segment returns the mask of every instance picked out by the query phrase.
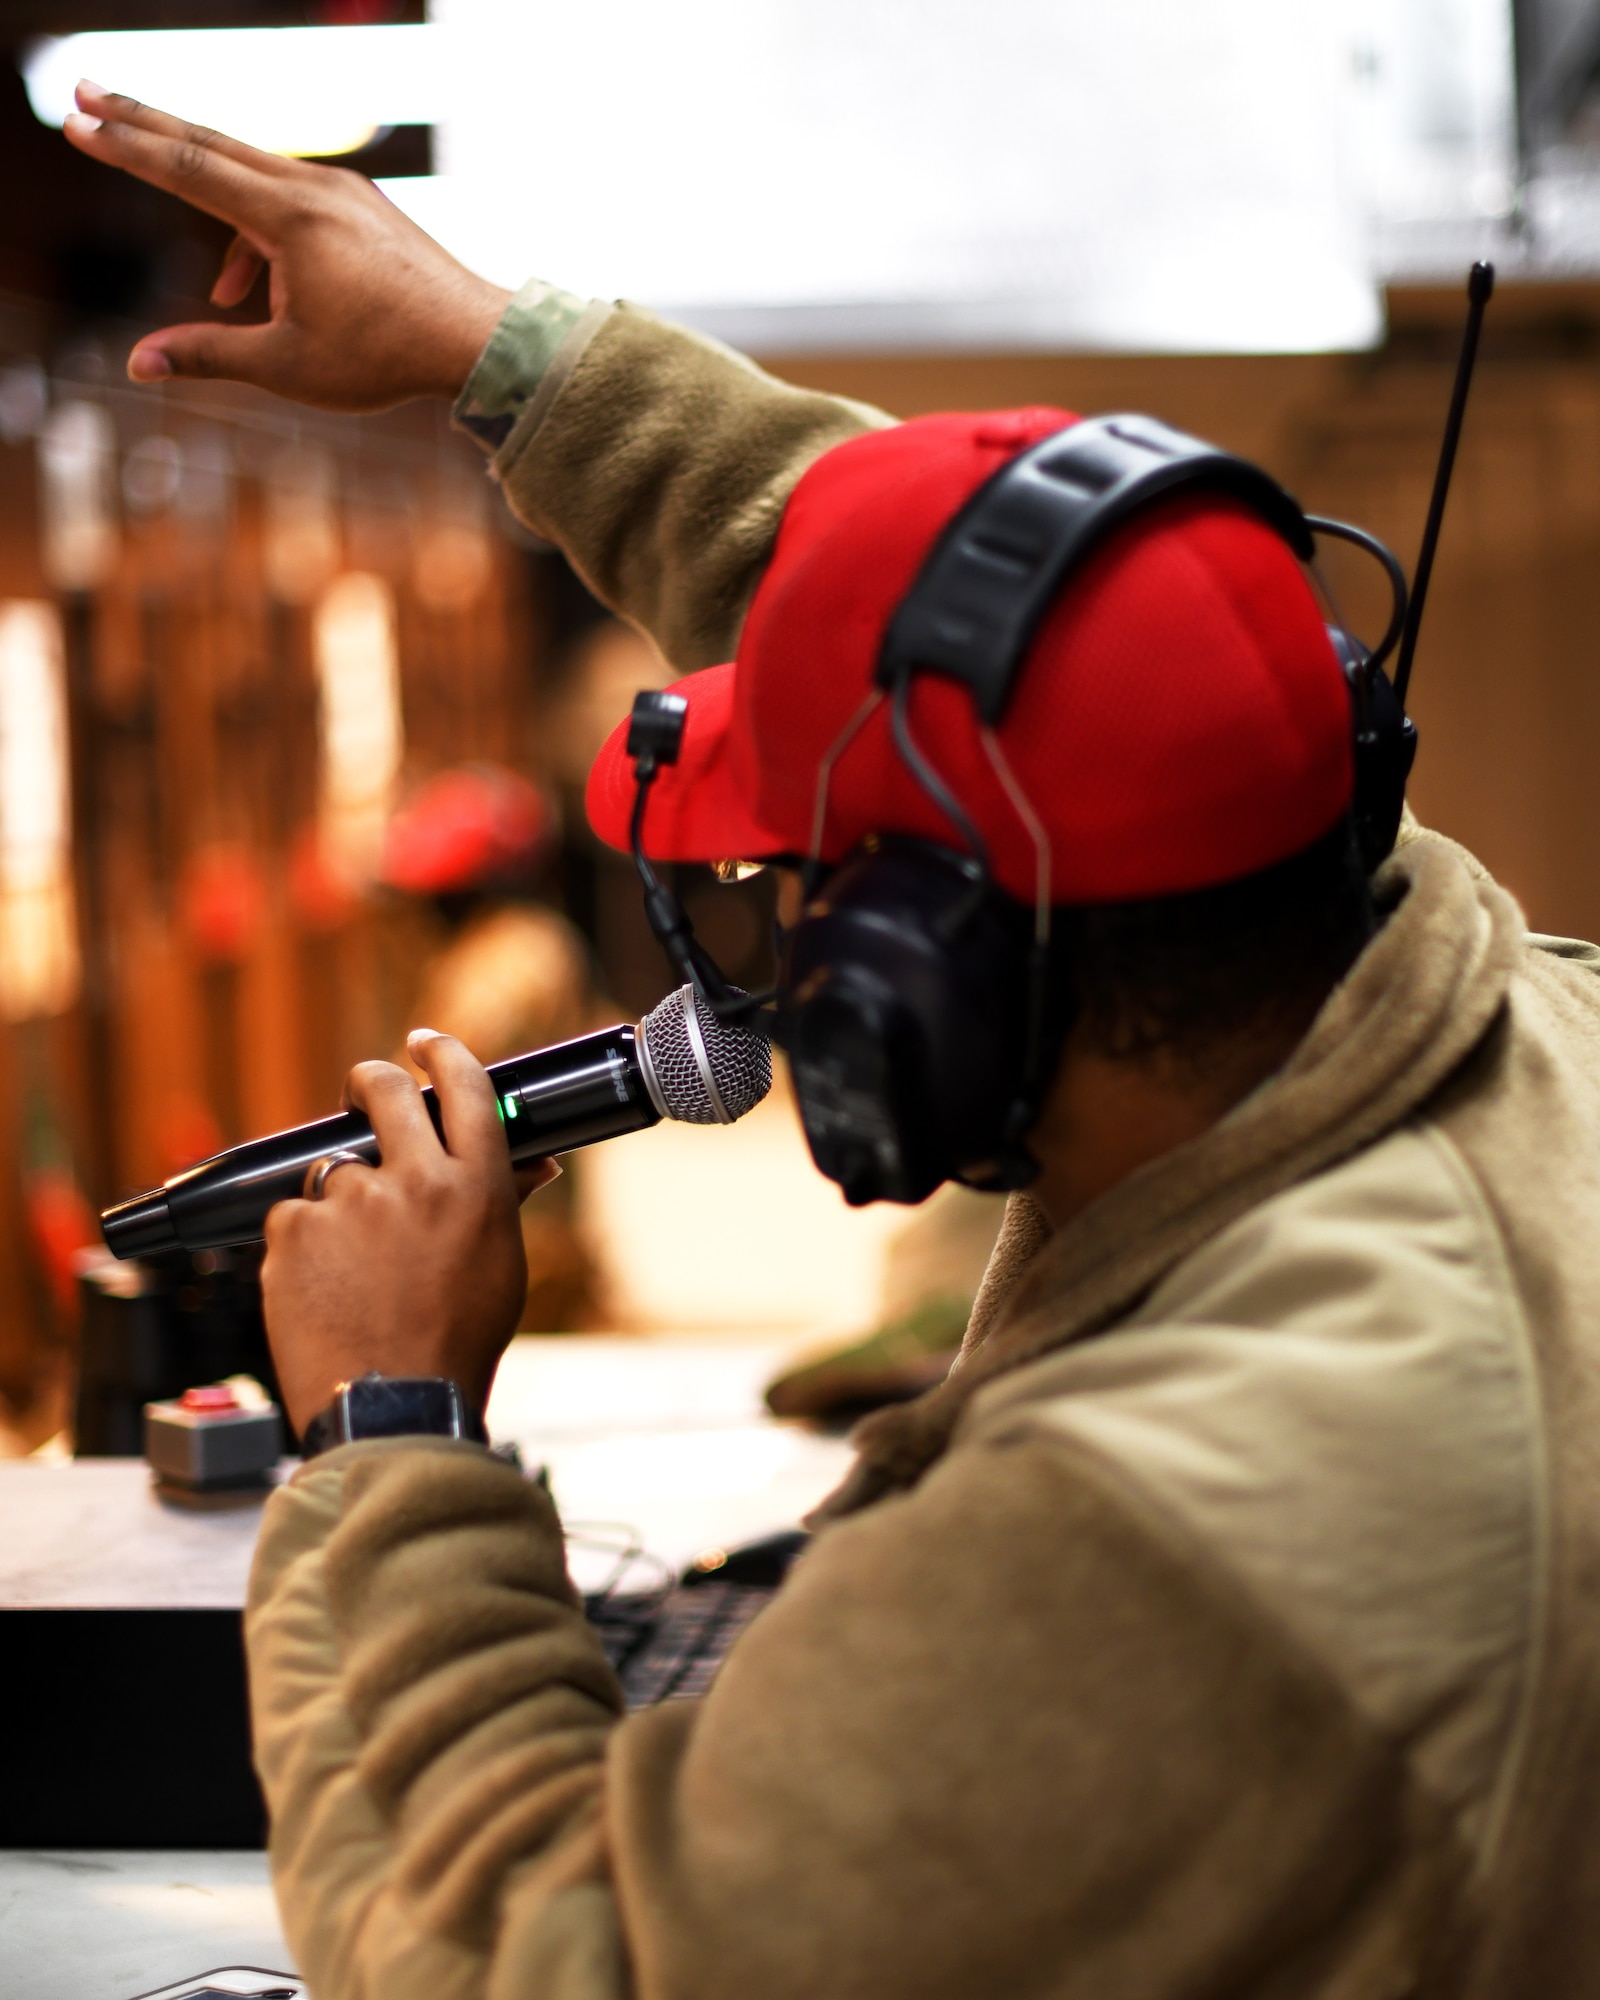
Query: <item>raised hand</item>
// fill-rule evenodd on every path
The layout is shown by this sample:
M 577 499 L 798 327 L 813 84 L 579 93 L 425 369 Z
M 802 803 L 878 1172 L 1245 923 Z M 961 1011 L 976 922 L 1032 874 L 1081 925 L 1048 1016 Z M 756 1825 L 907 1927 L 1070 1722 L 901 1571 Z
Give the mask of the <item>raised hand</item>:
M 275 156 L 83 82 L 64 132 L 78 150 L 162 188 L 230 224 L 236 232 L 211 295 L 218 307 L 236 306 L 248 295 L 265 266 L 269 274 L 269 318 L 256 325 L 192 324 L 166 328 L 141 339 L 129 356 L 129 377 L 146 383 L 170 377 L 223 378 L 246 382 L 308 405 L 347 411 L 378 411 L 419 396 L 457 394 L 511 295 L 468 271 L 358 173 Z

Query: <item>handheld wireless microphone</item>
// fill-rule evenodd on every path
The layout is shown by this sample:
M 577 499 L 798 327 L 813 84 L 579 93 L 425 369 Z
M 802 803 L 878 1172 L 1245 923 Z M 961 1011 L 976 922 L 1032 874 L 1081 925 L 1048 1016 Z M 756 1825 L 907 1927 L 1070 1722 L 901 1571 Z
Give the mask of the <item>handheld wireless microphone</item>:
M 770 1044 L 758 1033 L 723 1024 L 688 984 L 663 1000 L 635 1027 L 624 1024 L 493 1065 L 489 1070 L 514 1167 L 648 1127 L 664 1118 L 700 1124 L 732 1123 L 766 1097 L 772 1077 Z M 368 1118 L 353 1111 L 243 1144 L 177 1175 L 162 1187 L 118 1203 L 101 1214 L 103 1237 L 115 1257 L 128 1258 L 176 1250 L 212 1250 L 259 1241 L 271 1206 L 301 1194 L 309 1167 L 334 1152 L 350 1152 L 376 1166 L 381 1153 Z M 442 1121 L 434 1091 L 421 1092 L 437 1130 Z

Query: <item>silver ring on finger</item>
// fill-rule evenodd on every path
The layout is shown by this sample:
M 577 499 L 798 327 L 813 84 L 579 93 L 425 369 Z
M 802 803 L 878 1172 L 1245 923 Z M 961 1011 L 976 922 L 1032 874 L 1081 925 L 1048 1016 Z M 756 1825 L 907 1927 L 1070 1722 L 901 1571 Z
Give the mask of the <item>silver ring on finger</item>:
M 342 1148 L 316 1159 L 308 1168 L 303 1185 L 303 1198 L 309 1201 L 320 1201 L 325 1197 L 327 1179 L 339 1167 L 350 1165 L 366 1168 L 370 1163 L 359 1154 Z

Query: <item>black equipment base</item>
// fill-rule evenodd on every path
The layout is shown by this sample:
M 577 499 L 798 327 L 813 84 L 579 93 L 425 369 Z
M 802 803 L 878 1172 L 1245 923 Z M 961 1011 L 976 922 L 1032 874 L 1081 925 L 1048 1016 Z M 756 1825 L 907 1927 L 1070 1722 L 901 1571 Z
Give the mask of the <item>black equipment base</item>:
M 220 1609 L 0 1609 L 0 1703 L 8 1719 L 3 1779 L 0 1783 L 0 1849 L 254 1849 L 265 1845 L 265 1809 L 250 1760 L 245 1668 L 240 1612 Z

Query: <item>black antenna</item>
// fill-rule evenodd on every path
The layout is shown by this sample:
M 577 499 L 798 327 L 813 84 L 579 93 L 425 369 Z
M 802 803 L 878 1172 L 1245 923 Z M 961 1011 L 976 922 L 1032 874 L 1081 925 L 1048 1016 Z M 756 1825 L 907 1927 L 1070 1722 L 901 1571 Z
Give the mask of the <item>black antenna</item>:
M 1468 311 L 1438 465 L 1399 649 L 1394 691 L 1403 710 L 1405 704 L 1413 658 L 1452 475 L 1486 307 L 1494 288 L 1494 265 L 1480 261 L 1473 264 L 1467 280 Z

